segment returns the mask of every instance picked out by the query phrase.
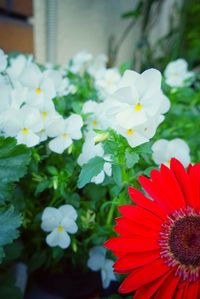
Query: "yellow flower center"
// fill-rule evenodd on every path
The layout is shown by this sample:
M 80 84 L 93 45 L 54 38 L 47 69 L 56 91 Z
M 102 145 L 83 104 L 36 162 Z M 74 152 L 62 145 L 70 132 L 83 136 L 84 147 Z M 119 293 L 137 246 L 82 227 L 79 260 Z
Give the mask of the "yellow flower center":
M 27 134 L 29 130 L 26 128 L 25 127 L 22 131 L 23 134 Z
M 45 112 L 41 112 L 42 117 L 44 120 L 47 116 L 47 112 L 43 111 Z
M 59 225 L 57 228 L 58 233 L 59 232 L 62 232 L 64 230 L 63 226 Z
M 97 121 L 95 119 L 93 122 L 93 126 L 96 127 L 97 125 Z
M 65 140 L 69 137 L 68 136 L 66 133 L 63 133 L 62 136 Z
M 139 103 L 135 104 L 135 107 L 134 107 L 137 112 L 138 112 L 142 109 L 142 105 Z
M 130 135 L 134 134 L 135 131 L 132 129 L 128 129 L 127 132 L 128 135 Z
M 41 94 L 42 90 L 41 92 L 41 88 L 37 87 L 35 90 L 35 91 L 37 94 Z

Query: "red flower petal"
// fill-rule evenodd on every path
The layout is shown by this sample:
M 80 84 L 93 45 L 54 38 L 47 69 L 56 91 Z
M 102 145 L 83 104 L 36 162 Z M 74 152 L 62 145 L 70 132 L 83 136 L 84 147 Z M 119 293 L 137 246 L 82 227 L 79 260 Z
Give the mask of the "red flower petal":
M 160 172 L 156 170 L 151 171 L 152 180 L 149 179 L 143 176 L 139 176 L 139 180 L 142 186 L 151 197 L 158 203 L 161 208 L 165 210 L 168 214 L 170 214 L 175 210 L 181 208 L 185 206 L 185 202 L 180 189 L 173 173 L 170 169 L 163 165 L 161 165 L 161 168 Z
M 175 299 L 183 299 L 184 297 L 183 298 L 184 288 L 177 288 L 174 296 Z
M 117 237 L 115 237 L 104 243 L 104 245 L 105 247 L 111 250 L 116 251 L 128 253 L 133 252 L 142 252 L 154 250 L 159 248 L 159 246 L 157 242 L 153 239 L 148 239 L 140 238 L 134 237 L 136 238 Z
M 123 234 L 123 232 L 129 235 L 138 235 L 146 237 L 149 235 L 154 236 L 154 237 L 158 235 L 159 230 L 157 231 L 151 229 L 151 227 L 148 228 L 148 234 L 147 232 L 147 228 L 129 219 L 122 217 L 118 217 L 116 220 L 117 226 L 115 226 L 115 230 L 120 234 Z
M 196 209 L 200 209 L 200 163 L 195 165 L 191 168 L 191 169 L 189 173 L 189 179 L 190 177 L 193 193 L 192 207 Z
M 169 272 L 161 277 L 160 277 L 152 282 L 146 284 L 137 290 L 134 296 L 134 299 L 152 299 L 154 294 L 156 293 L 156 292 L 162 285 L 168 276 L 172 274 L 170 273 L 173 271 L 169 271 Z
M 122 215 L 126 218 L 127 218 L 134 222 L 138 223 L 142 226 L 153 229 L 157 231 L 159 231 L 162 223 L 161 219 L 157 217 L 151 213 L 138 206 L 129 205 L 126 205 L 119 207 L 119 210 Z
M 162 219 L 165 219 L 167 215 L 157 204 L 150 199 L 145 196 L 142 192 L 132 187 L 128 187 L 128 191 L 130 196 L 134 203 L 135 203 L 141 207 L 142 207 L 147 210 L 156 215 Z
M 161 167 L 160 172 L 163 183 L 164 189 L 165 187 L 165 193 L 167 190 L 167 192 L 170 197 L 170 199 L 172 206 L 173 209 L 177 209 L 180 208 L 185 207 L 185 202 L 183 194 L 181 189 L 173 173 L 169 168 L 162 164 Z M 175 202 L 174 200 L 175 198 Z
M 167 278 L 163 283 L 158 291 L 154 297 L 156 299 L 161 299 L 159 298 L 166 299 L 173 298 L 175 292 L 177 287 L 180 280 L 180 277 L 175 277 L 173 273 L 171 275 L 167 277 Z
M 184 290 L 183 297 L 185 299 L 196 299 L 200 298 L 199 289 L 199 282 L 197 281 L 193 283 L 188 283 L 185 288 Z
M 133 291 L 139 288 L 145 284 L 149 283 L 160 277 L 169 271 L 169 267 L 166 266 L 160 258 L 152 263 L 149 264 L 141 267 L 137 269 L 126 278 L 121 285 L 119 289 L 120 294 L 121 293 L 128 293 Z
M 160 254 L 159 250 L 154 250 L 156 251 L 151 251 L 147 253 L 146 252 L 132 253 L 127 254 L 116 261 L 113 266 L 115 271 L 118 272 L 124 271 L 124 273 L 127 272 L 129 272 L 135 268 L 151 263 L 155 260 L 159 258 L 160 258 Z
M 173 158 L 174 159 L 171 159 L 170 167 L 174 174 L 183 192 L 184 198 L 185 198 L 185 202 L 190 206 L 193 206 L 193 201 L 194 197 L 190 180 L 188 174 L 183 166 L 177 159 Z

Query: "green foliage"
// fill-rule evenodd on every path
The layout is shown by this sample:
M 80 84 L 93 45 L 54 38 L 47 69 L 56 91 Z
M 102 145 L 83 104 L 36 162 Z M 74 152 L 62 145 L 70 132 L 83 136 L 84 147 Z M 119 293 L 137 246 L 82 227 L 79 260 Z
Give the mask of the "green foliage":
M 5 209 L 0 211 L 0 260 L 1 260 L 4 254 L 3 250 L 2 249 L 3 246 L 10 243 L 19 236 L 19 233 L 17 229 L 18 229 L 21 223 L 21 218 L 19 214 L 19 213 L 16 212 L 13 207 L 9 207 L 11 208 Z
M 26 172 L 27 166 L 30 160 L 30 151 L 23 145 L 16 146 L 16 140 L 13 138 L 6 138 L 0 137 L 0 177 L 1 183 L 5 183 L 18 181 Z
M 100 157 L 95 157 L 91 159 L 85 164 L 84 164 L 81 170 L 78 181 L 78 187 L 81 188 L 83 187 L 90 182 L 92 178 L 96 176 L 102 171 L 104 163 L 105 163 L 104 159 Z

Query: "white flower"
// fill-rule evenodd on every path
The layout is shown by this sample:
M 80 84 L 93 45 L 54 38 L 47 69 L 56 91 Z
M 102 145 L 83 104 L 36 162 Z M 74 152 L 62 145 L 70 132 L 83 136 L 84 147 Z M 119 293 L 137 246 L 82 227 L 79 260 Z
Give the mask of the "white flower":
M 27 99 L 26 102 L 31 105 L 37 106 L 38 105 L 45 100 L 49 100 L 54 98 L 56 96 L 56 92 L 54 83 L 51 77 L 47 76 L 47 74 L 43 73 L 42 72 L 37 65 L 33 63 L 29 63 L 24 69 L 20 77 L 20 82 L 25 86 L 29 88 L 29 91 L 27 95 Z
M 55 121 L 62 118 L 61 117 L 56 111 L 52 100 L 46 100 L 37 105 L 37 109 L 39 110 L 41 117 L 43 126 L 40 132 L 39 131 L 40 141 L 42 141 L 46 140 L 48 136 L 47 131 L 47 130 L 51 124 Z
M 0 72 L 4 72 L 7 66 L 7 54 L 6 56 L 4 52 L 1 48 L 0 50 Z
M 68 93 L 73 93 L 73 89 L 76 87 L 71 84 L 70 83 L 68 78 L 63 78 L 63 77 L 60 71 L 55 70 L 51 69 L 44 71 L 44 77 L 49 78 L 51 79 L 53 84 L 54 84 L 54 88 L 56 92 L 57 95 L 61 97 L 62 96 L 70 94 Z
M 96 184 L 99 184 L 103 182 L 105 178 L 105 175 L 110 176 L 112 175 L 112 164 L 108 161 L 110 161 L 110 157 L 109 156 L 104 154 L 104 151 L 101 143 L 95 144 L 95 134 L 92 130 L 86 134 L 85 143 L 83 144 L 82 151 L 78 158 L 77 163 L 81 166 L 85 164 L 91 159 L 95 157 L 101 157 L 106 160 L 105 161 L 103 168 L 98 175 L 92 178 L 91 181 L 92 182 Z
M 71 115 L 71 116 L 64 120 L 62 118 L 54 120 L 51 124 L 47 129 L 47 135 L 50 137 L 55 137 L 54 139 L 50 141 L 49 146 L 49 147 L 52 151 L 57 153 L 59 154 L 63 153 L 65 149 L 69 147 L 72 143 L 74 139 L 75 140 L 81 139 L 82 135 L 81 129 L 83 125 L 83 121 L 80 115 L 74 114 Z
M 155 134 L 158 124 L 159 124 L 157 118 L 151 118 L 151 119 L 147 121 L 140 125 L 127 129 L 125 129 L 121 127 L 114 127 L 115 130 L 121 135 L 126 138 L 130 146 L 133 148 L 149 141 L 149 139 L 153 137 Z
M 83 106 L 83 113 L 88 114 L 89 114 L 86 121 L 87 126 L 88 130 L 94 129 L 92 130 L 99 129 L 104 130 L 108 128 L 108 121 L 106 117 L 106 103 L 98 103 L 94 101 L 90 100 L 86 102 L 85 102 Z
M 101 271 L 101 276 L 103 288 L 108 288 L 111 282 L 116 280 L 116 278 L 113 272 L 113 266 L 114 262 L 110 259 L 107 259 L 106 256 L 106 251 L 103 247 L 99 246 L 95 246 L 97 247 L 93 247 L 89 252 L 89 258 L 87 262 L 87 267 L 93 271 Z
M 125 129 L 129 129 L 135 126 L 143 124 L 151 118 L 168 109 L 169 109 L 169 102 L 166 103 L 166 96 L 165 98 L 161 89 L 161 76 L 160 72 L 154 69 L 150 69 L 140 74 L 133 71 L 126 71 L 120 83 L 120 87 L 112 96 L 109 100 L 110 100 L 110 112 L 108 109 L 108 115 L 109 119 L 115 119 L 115 122 L 120 126 Z
M 52 247 L 57 246 L 61 247 L 63 249 L 69 247 L 71 241 L 68 233 L 73 234 L 77 232 L 78 228 L 76 222 L 75 222 L 77 218 L 77 213 L 73 206 L 69 205 L 63 205 L 57 209 L 53 207 L 48 207 L 44 209 L 42 216 L 42 222 L 41 227 L 45 232 L 49 232 L 51 233 L 47 235 L 46 240 L 47 244 Z
M 170 62 L 167 66 L 164 72 L 165 77 L 166 81 L 167 84 L 172 87 L 181 87 L 185 85 L 185 80 L 186 80 L 192 77 L 195 74 L 192 72 L 188 71 L 188 66 L 187 62 L 183 59 L 177 59 L 177 60 Z
M 104 54 L 100 54 L 98 55 L 91 60 L 93 61 L 91 61 L 87 71 L 88 71 L 88 73 L 95 77 L 99 72 L 105 71 L 107 62 L 108 61 L 108 57 Z
M 41 116 L 39 112 L 36 108 L 25 105 L 20 109 L 12 109 L 8 110 L 5 114 L 4 121 L 4 131 L 7 136 L 16 137 L 18 144 L 24 144 L 28 146 L 28 147 L 32 147 L 36 145 L 40 142 L 40 139 L 37 133 L 41 131 L 42 127 L 42 123 Z
M 11 101 L 11 87 L 3 81 L 1 82 L 0 83 L 0 113 L 1 113 L 7 110 L 8 109 L 9 109 Z
M 105 95 L 103 94 L 113 93 L 118 87 L 121 77 L 120 73 L 119 73 L 118 69 L 114 68 L 110 68 L 112 69 L 105 69 L 100 71 L 96 73 L 95 78 L 95 82 L 97 89 L 99 89 L 102 94 Z
M 81 51 L 74 56 L 72 60 L 72 64 L 73 65 L 69 66 L 70 71 L 74 72 L 75 73 L 81 73 L 81 74 L 87 70 L 87 68 L 93 57 L 88 51 Z
M 21 75 L 26 66 L 31 60 L 32 59 L 31 57 L 27 58 L 23 55 L 19 55 L 16 57 L 11 59 L 10 61 L 10 65 L 7 69 L 6 71 L 13 85 L 16 86 L 21 85 L 20 78 Z
M 180 160 L 185 167 L 187 167 L 190 162 L 190 150 L 188 145 L 184 140 L 177 138 L 170 141 L 163 139 L 161 139 L 157 141 L 153 144 L 152 149 L 153 152 L 152 157 L 155 163 L 159 165 L 162 163 L 167 165 L 168 166 L 169 166 L 170 160 L 174 157 Z

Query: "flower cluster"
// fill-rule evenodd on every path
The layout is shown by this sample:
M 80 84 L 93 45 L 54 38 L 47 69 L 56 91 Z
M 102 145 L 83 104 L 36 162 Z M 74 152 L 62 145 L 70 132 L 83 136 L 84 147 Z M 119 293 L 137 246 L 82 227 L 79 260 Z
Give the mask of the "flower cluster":
M 67 95 L 70 87 L 69 80 L 61 75 L 60 70 L 41 70 L 38 65 L 34 63 L 31 57 L 27 57 L 20 55 L 7 61 L 7 57 L 1 50 L 1 79 L 0 83 L 2 92 L 0 98 L 0 118 L 1 116 L 0 129 L 4 136 L 11 136 L 17 139 L 18 144 L 24 144 L 29 147 L 33 147 L 43 141 L 47 140 L 48 137 L 53 138 L 48 145 L 50 149 L 58 153 L 62 153 L 71 144 L 73 139 L 80 139 L 82 135 L 80 130 L 83 124 L 81 116 L 74 114 L 65 119 L 56 111 L 53 100 L 56 97 Z
M 199 86 L 198 77 L 189 76 L 185 62 L 179 60 L 177 68 L 179 72 L 179 83 L 173 83 L 176 77 L 172 66 L 168 65 L 163 79 L 159 70 L 151 68 L 140 74 L 130 69 L 120 73 L 117 68 L 107 68 L 107 59 L 105 55 L 93 56 L 86 51 L 78 54 L 64 66 L 42 65 L 36 64 L 32 57 L 21 55 L 11 57 L 0 50 L 0 147 L 1 155 L 0 176 L 2 180 L 0 187 L 0 200 L 5 210 L 1 209 L 0 213 L 12 227 L 14 234 L 8 224 L 8 233 L 4 233 L 4 224 L 0 245 L 0 262 L 5 252 L 1 249 L 11 241 L 9 236 L 13 235 L 13 240 L 19 236 L 17 229 L 22 218 L 20 234 L 24 243 L 23 260 L 33 269 L 54 267 L 56 263 L 84 267 L 101 273 L 103 287 L 107 288 L 111 282 L 117 280 L 112 270 L 113 263 L 111 255 L 102 247 L 103 242 L 112 234 L 112 220 L 118 214 L 116 207 L 127 203 L 127 185 L 137 184 L 137 178 L 143 173 L 147 176 L 151 175 L 151 180 L 143 179 L 145 191 L 158 202 L 158 206 L 152 215 L 143 217 L 142 207 L 125 207 L 121 217 L 117 219 L 116 232 L 122 235 L 116 240 L 107 244 L 121 260 L 113 265 L 119 273 L 131 273 L 135 266 L 134 284 L 138 274 L 144 275 L 137 267 L 142 263 L 151 261 L 152 249 L 147 257 L 137 250 L 144 250 L 144 245 L 154 245 L 155 232 L 148 236 L 153 243 L 144 242 L 148 229 L 154 225 L 153 230 L 157 229 L 154 222 L 158 209 L 172 209 L 173 193 L 178 198 L 180 189 L 187 193 L 179 210 L 175 209 L 176 214 L 171 219 L 177 225 L 180 215 L 191 217 L 193 210 L 186 208 L 182 209 L 187 198 L 191 186 L 195 187 L 194 196 L 198 194 L 195 167 L 190 165 L 187 172 L 181 171 L 183 167 L 177 162 L 170 162 L 175 157 L 179 159 L 185 167 L 200 158 L 198 141 L 199 129 Z M 163 261 L 175 263 L 168 250 L 166 260 L 163 246 L 169 245 L 160 236 L 161 248 L 156 243 L 156 254 L 162 251 Z M 136 204 L 143 199 L 149 208 L 149 202 L 140 192 L 130 189 L 137 194 L 134 198 Z M 173 228 L 170 221 L 165 221 L 167 231 L 162 230 L 163 235 L 169 237 L 169 233 Z M 125 286 L 124 291 L 132 291 L 132 278 Z M 175 183 L 179 172 L 181 178 L 180 186 Z M 190 77 L 194 79 L 192 86 L 187 83 Z M 184 179 L 189 186 L 185 189 L 182 185 Z M 189 275 L 184 270 L 181 265 L 182 275 Z M 136 248 L 137 252 L 133 252 L 126 251 Z M 160 170 L 151 171 L 153 166 Z M 160 195 L 164 202 L 161 207 Z M 11 211 L 7 210 L 7 206 L 11 206 Z M 132 240 L 134 233 L 138 237 Z M 187 219 L 184 225 L 191 222 Z M 138 230 L 142 237 L 137 234 Z

